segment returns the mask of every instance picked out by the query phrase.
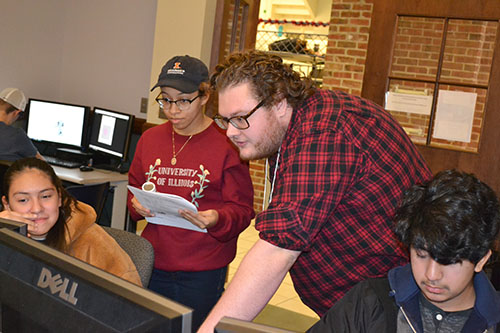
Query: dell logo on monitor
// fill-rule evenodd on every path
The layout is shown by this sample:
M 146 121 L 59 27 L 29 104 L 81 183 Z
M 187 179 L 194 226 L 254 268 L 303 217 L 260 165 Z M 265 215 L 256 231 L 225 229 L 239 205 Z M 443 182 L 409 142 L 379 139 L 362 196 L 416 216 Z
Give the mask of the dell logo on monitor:
M 52 294 L 58 294 L 60 298 L 76 306 L 78 300 L 75 296 L 76 291 L 79 283 L 72 282 L 71 287 L 68 292 L 69 284 L 70 282 L 68 278 L 64 278 L 64 281 L 59 274 L 54 275 L 46 268 L 42 268 L 42 270 L 37 283 L 37 286 L 41 288 L 45 288 L 49 287 Z

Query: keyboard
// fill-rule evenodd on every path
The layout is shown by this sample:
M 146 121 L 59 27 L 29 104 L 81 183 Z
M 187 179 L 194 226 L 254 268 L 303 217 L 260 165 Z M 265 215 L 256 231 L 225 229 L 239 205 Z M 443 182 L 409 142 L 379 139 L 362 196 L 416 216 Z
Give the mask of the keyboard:
M 81 166 L 81 163 L 79 162 L 74 161 L 70 161 L 62 159 L 56 157 L 48 156 L 43 156 L 44 158 L 49 164 L 62 167 L 71 168 L 77 168 Z

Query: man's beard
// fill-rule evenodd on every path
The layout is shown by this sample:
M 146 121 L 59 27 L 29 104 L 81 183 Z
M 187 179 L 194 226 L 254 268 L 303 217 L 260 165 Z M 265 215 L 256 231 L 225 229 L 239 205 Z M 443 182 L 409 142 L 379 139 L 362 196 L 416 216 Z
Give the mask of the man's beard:
M 240 157 L 244 160 L 256 160 L 269 157 L 275 154 L 278 150 L 281 145 L 286 133 L 286 128 L 281 127 L 277 122 L 273 122 L 272 126 L 268 126 L 267 129 L 261 137 L 259 141 L 253 144 L 253 152 L 247 155 L 242 155 L 240 151 Z

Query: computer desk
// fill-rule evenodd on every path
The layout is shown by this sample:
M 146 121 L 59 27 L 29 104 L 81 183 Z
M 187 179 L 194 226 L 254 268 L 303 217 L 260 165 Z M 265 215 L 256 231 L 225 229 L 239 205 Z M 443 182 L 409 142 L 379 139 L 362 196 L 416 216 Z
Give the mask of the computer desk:
M 83 185 L 99 183 L 109 181 L 114 190 L 112 209 L 111 227 L 123 230 L 125 230 L 126 222 L 126 207 L 127 193 L 128 175 L 113 171 L 98 169 L 83 172 L 78 168 L 65 168 L 52 165 L 53 168 L 59 178 L 65 181 Z

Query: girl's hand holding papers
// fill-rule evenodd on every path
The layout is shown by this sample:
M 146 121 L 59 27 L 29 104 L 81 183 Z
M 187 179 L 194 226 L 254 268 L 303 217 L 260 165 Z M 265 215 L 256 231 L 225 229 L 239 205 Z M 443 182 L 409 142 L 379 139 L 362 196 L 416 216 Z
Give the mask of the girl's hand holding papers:
M 144 217 L 152 217 L 156 215 L 153 213 L 151 213 L 151 211 L 140 204 L 136 198 L 135 196 L 131 199 L 131 203 L 133 207 L 136 211 L 139 214 Z
M 199 211 L 198 213 L 188 210 L 180 209 L 179 213 L 182 217 L 186 219 L 199 228 L 204 229 L 210 228 L 216 225 L 218 221 L 218 213 L 216 210 L 212 209 L 204 211 Z

